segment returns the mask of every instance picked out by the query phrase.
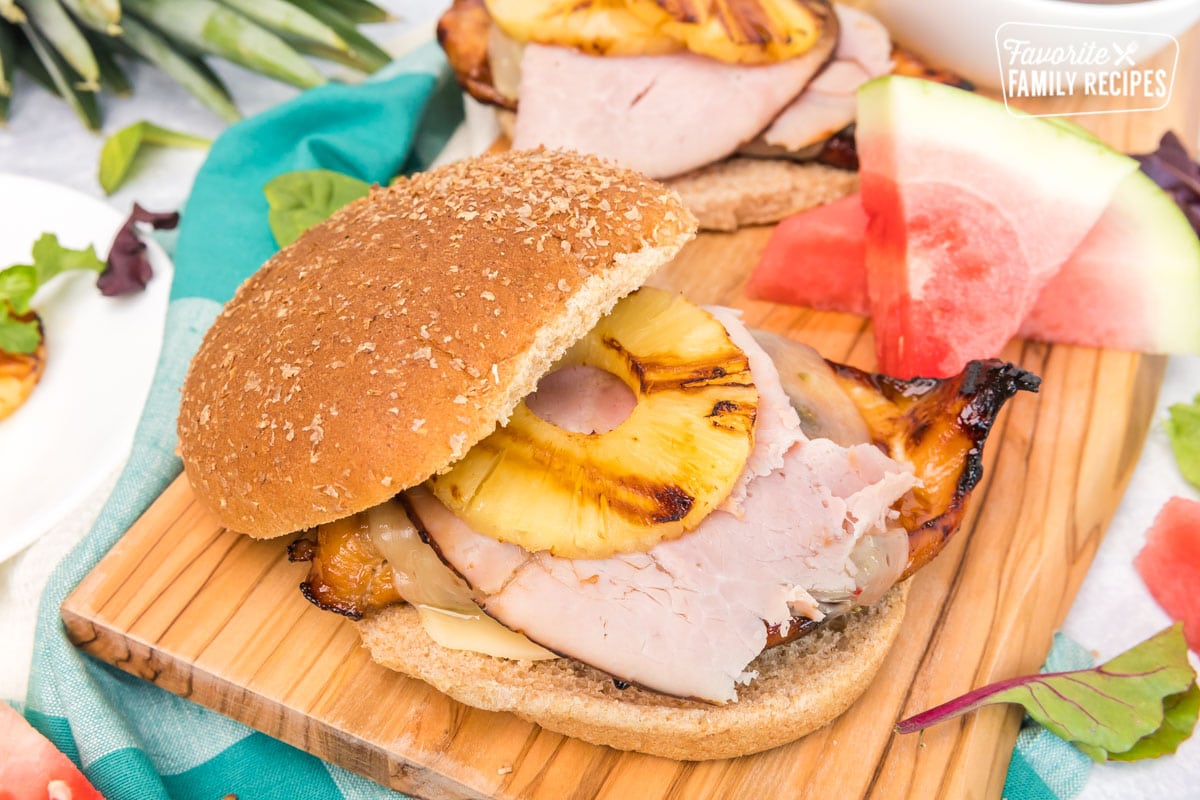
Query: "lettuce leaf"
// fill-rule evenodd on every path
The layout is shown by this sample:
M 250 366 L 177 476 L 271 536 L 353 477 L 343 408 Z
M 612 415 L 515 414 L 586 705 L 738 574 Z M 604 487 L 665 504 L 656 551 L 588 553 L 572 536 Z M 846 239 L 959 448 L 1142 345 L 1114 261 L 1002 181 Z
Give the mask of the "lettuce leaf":
M 1200 394 L 1190 403 L 1174 403 L 1169 409 L 1169 418 L 1164 425 L 1170 440 L 1172 450 L 1178 465 L 1183 475 L 1191 484 L 1200 487 Z
M 33 263 L 14 265 L 0 272 L 0 351 L 18 354 L 26 354 L 34 351 L 41 339 L 40 329 L 35 322 L 17 319 L 29 310 L 30 303 L 40 287 L 61 273 L 76 270 L 101 272 L 106 264 L 96 255 L 93 245 L 83 249 L 64 248 L 54 234 L 45 233 L 35 242 L 32 249 Z
M 56 234 L 44 233 L 33 245 L 32 254 L 39 287 L 63 272 L 75 270 L 102 271 L 105 265 L 103 260 L 98 257 L 93 246 L 78 250 L 64 247 L 59 243 Z
M 991 684 L 897 723 L 896 732 L 907 734 L 995 703 L 1015 703 L 1023 706 L 1029 715 L 1051 732 L 1072 743 L 1095 761 L 1150 759 L 1174 752 L 1193 732 L 1200 709 L 1200 694 L 1188 656 L 1181 624 L 1176 624 L 1103 664 L 1092 669 L 1018 677 Z
M 16 354 L 26 354 L 35 351 L 41 339 L 40 328 L 35 320 L 22 320 L 10 315 L 0 314 L 0 352 L 6 352 Z
M 263 190 L 269 205 L 268 220 L 269 226 L 279 246 L 284 247 L 296 240 L 305 230 L 326 219 L 343 206 L 370 193 L 370 184 L 352 177 L 329 170 L 318 169 L 285 173 L 273 179 L 265 185 Z

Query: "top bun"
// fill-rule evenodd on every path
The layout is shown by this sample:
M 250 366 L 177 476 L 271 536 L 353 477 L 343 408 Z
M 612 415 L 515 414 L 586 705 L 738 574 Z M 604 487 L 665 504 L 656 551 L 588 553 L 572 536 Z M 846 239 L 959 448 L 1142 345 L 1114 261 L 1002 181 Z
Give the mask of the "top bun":
M 190 484 L 226 527 L 263 539 L 341 518 L 382 502 L 450 465 L 507 418 L 555 361 L 622 297 L 638 287 L 694 235 L 696 223 L 674 192 L 633 172 L 581 155 L 539 150 L 488 155 L 406 178 L 349 205 L 281 251 L 241 286 L 206 335 L 185 379 L 179 422 L 180 451 Z

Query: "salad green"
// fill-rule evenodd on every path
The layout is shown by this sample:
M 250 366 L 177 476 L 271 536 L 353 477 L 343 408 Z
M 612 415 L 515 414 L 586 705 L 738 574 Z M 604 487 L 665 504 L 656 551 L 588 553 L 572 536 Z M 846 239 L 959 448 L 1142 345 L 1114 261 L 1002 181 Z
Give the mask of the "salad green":
M 99 258 L 91 245 L 84 249 L 73 249 L 62 246 L 54 234 L 45 233 L 34 243 L 32 250 L 32 263 L 14 265 L 0 272 L 0 350 L 16 354 L 26 354 L 34 351 L 42 338 L 37 321 L 19 319 L 29 311 L 31 301 L 39 288 L 61 273 L 78 270 L 100 273 L 107 267 L 105 261 Z
M 1200 691 L 1187 655 L 1188 650 L 1181 624 L 1176 624 L 1094 669 L 1033 675 L 1001 681 L 979 689 L 898 723 L 895 730 L 906 734 L 996 703 L 1015 703 L 1023 706 L 1032 718 L 1059 737 L 1069 741 L 1098 763 L 1108 760 L 1131 761 L 1174 753 L 1180 744 L 1191 735 L 1200 712 Z

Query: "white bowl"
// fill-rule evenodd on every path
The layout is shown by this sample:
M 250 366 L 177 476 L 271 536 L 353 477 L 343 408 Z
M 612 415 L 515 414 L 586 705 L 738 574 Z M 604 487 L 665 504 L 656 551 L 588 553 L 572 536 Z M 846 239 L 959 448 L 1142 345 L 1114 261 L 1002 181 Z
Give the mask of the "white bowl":
M 939 66 L 952 69 L 980 86 L 999 89 L 1000 72 L 996 46 L 996 31 L 1007 22 L 1140 32 L 1159 35 L 1146 37 L 1140 44 L 1138 62 L 1142 62 L 1169 41 L 1163 34 L 1172 37 L 1181 35 L 1200 19 L 1200 0 L 1143 0 L 1139 2 L 1085 2 L 1074 0 L 863 0 L 856 4 L 872 12 L 886 24 L 897 41 Z

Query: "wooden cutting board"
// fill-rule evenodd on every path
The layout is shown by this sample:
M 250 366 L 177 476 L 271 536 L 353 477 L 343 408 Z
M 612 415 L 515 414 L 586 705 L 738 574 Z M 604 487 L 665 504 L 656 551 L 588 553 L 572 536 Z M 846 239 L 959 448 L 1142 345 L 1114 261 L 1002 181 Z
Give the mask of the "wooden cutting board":
M 1137 459 L 1151 416 L 1166 361 L 1134 354 L 1017 342 L 1004 354 L 1045 378 L 1039 395 L 1019 395 L 1001 415 L 985 448 L 985 478 L 976 490 L 962 528 L 948 548 L 915 578 L 903 634 L 870 690 L 842 718 L 799 742 L 762 754 L 725 761 L 682 763 L 583 744 L 506 715 L 465 708 L 418 682 L 384 670 L 369 660 L 348 621 L 310 606 L 296 590 L 307 568 L 286 562 L 285 541 L 257 542 L 226 531 L 197 503 L 182 477 L 164 493 L 68 598 L 61 609 L 72 641 L 102 660 L 372 779 L 422 798 L 794 798 L 999 798 L 1021 714 L 993 708 L 910 737 L 893 734 L 894 721 L 989 682 L 1037 670 L 1089 566 Z M 858 318 L 747 301 L 740 290 L 770 231 L 750 228 L 735 235 L 702 235 L 654 283 L 683 290 L 695 301 L 743 307 L 748 322 L 809 342 L 830 358 L 869 368 L 874 364 L 870 327 Z M 1162 112 L 1089 118 L 1090 126 L 1121 147 L 1146 151 L 1170 125 L 1196 139 L 1195 88 L 1177 82 L 1175 100 Z M 1195 58 L 1182 58 L 1178 75 L 1196 74 Z

